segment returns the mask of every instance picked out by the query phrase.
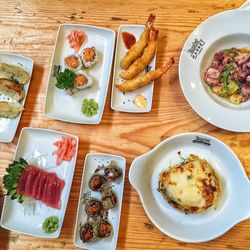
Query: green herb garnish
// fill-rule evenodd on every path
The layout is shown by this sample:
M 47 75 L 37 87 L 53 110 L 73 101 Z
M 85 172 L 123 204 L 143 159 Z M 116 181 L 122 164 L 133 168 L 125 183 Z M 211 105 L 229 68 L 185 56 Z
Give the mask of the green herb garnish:
M 43 229 L 45 233 L 50 234 L 56 232 L 59 226 L 59 222 L 58 218 L 54 216 L 49 216 L 51 217 L 46 218 L 42 225 L 42 229 Z
M 228 78 L 229 74 L 234 68 L 233 64 L 232 63 L 228 64 L 224 67 L 224 68 L 219 77 L 220 84 L 221 83 L 224 85 L 222 86 L 227 86 L 228 82 Z
M 65 72 L 59 72 L 56 77 L 56 82 L 57 80 L 56 87 L 60 89 L 64 89 L 73 88 L 74 86 L 74 81 L 76 77 L 76 76 L 75 72 L 71 70 L 66 68 L 64 71 Z
M 11 164 L 9 166 L 6 170 L 8 174 L 6 174 L 3 178 L 3 183 L 4 187 L 6 190 L 6 195 L 11 197 L 12 200 L 17 199 L 18 199 L 18 202 L 21 203 L 24 201 L 24 197 L 21 195 L 17 193 L 17 188 L 20 177 L 23 171 L 26 167 L 29 164 L 22 158 L 20 158 L 19 161 L 15 161 Z
M 96 103 L 94 99 L 84 99 L 82 104 L 82 108 L 81 109 L 82 113 L 88 117 L 91 117 L 97 114 L 98 112 L 99 106 L 97 102 Z

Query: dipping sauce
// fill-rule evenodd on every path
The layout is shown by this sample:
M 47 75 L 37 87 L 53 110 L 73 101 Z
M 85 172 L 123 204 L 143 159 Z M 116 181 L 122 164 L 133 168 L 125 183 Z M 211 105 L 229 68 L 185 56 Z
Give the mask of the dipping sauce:
M 124 44 L 127 49 L 131 49 L 129 48 L 136 43 L 136 39 L 134 35 L 127 32 L 122 32 L 122 37 Z
M 134 99 L 134 103 L 138 108 L 145 109 L 147 106 L 147 99 L 141 94 L 139 94 L 135 96 Z

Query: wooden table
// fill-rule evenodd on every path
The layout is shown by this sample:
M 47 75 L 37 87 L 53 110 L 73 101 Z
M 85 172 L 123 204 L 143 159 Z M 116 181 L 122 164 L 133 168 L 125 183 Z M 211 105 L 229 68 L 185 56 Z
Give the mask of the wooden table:
M 67 132 L 79 135 L 80 143 L 75 174 L 65 218 L 61 234 L 57 240 L 43 240 L 0 229 L 0 249 L 74 249 L 73 242 L 73 233 L 84 158 L 88 152 L 101 152 L 115 154 L 127 157 L 127 175 L 131 163 L 134 158 L 148 151 L 161 141 L 177 133 L 192 131 L 207 133 L 220 139 L 232 148 L 240 159 L 249 177 L 250 175 L 250 133 L 235 133 L 226 131 L 209 124 L 198 116 L 188 104 L 182 93 L 178 78 L 178 61 L 183 44 L 190 33 L 196 26 L 210 16 L 225 10 L 237 8 L 245 1 L 241 0 L 206 1 L 190 0 L 161 0 L 157 1 L 149 0 L 105 1 L 89 0 L 81 1 L 51 0 L 47 1 L 35 0 L 0 0 L 0 51 L 12 52 L 34 58 L 35 64 L 32 80 L 25 107 L 16 135 L 12 143 L 6 144 L 0 144 L 0 179 L 1 183 L 7 165 L 12 161 L 20 131 L 22 127 L 29 127 L 48 128 Z M 101 124 L 93 126 L 72 124 L 48 119 L 43 116 L 43 108 L 45 100 L 45 90 L 57 31 L 59 23 L 75 23 L 102 26 L 117 31 L 120 24 L 143 24 L 150 11 L 157 15 L 156 25 L 160 30 L 160 34 L 157 55 L 157 65 L 161 65 L 169 56 L 175 56 L 176 64 L 161 80 L 156 82 L 155 86 L 153 106 L 150 113 L 137 115 L 115 112 L 110 109 L 110 87 Z M 131 186 L 126 175 L 123 203 L 118 244 L 118 249 L 250 249 L 250 220 L 240 223 L 218 239 L 203 244 L 188 244 L 177 241 L 166 236 L 154 227 L 146 215 L 136 192 Z M 2 184 L 0 184 L 0 211 L 2 207 L 3 195 Z

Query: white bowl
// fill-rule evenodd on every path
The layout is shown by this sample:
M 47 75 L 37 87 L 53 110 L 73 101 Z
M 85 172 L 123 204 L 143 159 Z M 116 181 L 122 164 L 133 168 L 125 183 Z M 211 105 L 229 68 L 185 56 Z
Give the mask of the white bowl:
M 249 10 L 231 10 L 216 15 L 209 18 L 197 27 L 188 38 L 183 48 L 180 59 L 179 68 L 179 78 L 184 95 L 191 106 L 202 118 L 214 125 L 231 131 L 244 132 L 250 132 L 250 100 L 239 105 L 235 105 L 226 100 L 211 93 L 209 86 L 204 81 L 204 72 L 211 64 L 214 53 L 223 49 L 233 47 L 237 47 L 239 48 L 246 47 L 250 48 L 250 28 L 249 30 L 250 17 Z
M 148 216 L 157 228 L 167 235 L 178 240 L 186 242 L 202 242 L 214 239 L 227 231 L 237 223 L 250 217 L 250 183 L 239 160 L 232 150 L 221 141 L 209 135 L 197 133 L 183 133 L 169 138 L 162 142 L 149 152 L 135 159 L 130 167 L 129 178 L 130 182 L 139 194 L 143 206 Z M 212 165 L 219 177 L 222 191 L 217 209 L 211 208 L 201 213 L 193 214 L 185 214 L 170 206 L 163 198 L 157 190 L 160 172 L 176 164 L 182 162 L 177 154 L 180 150 L 185 158 L 192 153 L 206 160 Z

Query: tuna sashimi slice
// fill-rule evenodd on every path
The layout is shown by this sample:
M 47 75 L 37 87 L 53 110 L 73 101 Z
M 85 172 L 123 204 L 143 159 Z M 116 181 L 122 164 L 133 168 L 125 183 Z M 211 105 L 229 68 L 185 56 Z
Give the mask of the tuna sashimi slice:
M 40 200 L 45 203 L 46 203 L 47 197 L 47 190 L 50 179 L 49 180 L 48 176 L 46 176 L 46 180 L 44 186 L 43 192 L 42 196 Z
M 18 183 L 17 190 L 18 193 L 20 194 L 24 194 L 25 192 L 25 187 L 28 175 L 29 175 L 28 166 L 22 173 Z
M 32 188 L 32 192 L 31 196 L 34 198 L 38 197 L 37 196 L 39 181 L 42 175 L 42 173 L 43 172 L 39 171 L 34 180 L 33 186 Z
M 25 191 L 24 195 L 27 196 L 31 196 L 32 192 L 33 185 L 35 178 L 39 171 L 38 172 L 34 166 L 29 166 L 29 175 L 28 175 L 25 187 Z
M 36 199 L 38 200 L 42 200 L 41 199 L 43 195 L 44 187 L 46 180 L 46 174 L 44 173 L 42 173 L 42 175 L 39 181 L 39 184 L 37 188 L 38 188 Z

